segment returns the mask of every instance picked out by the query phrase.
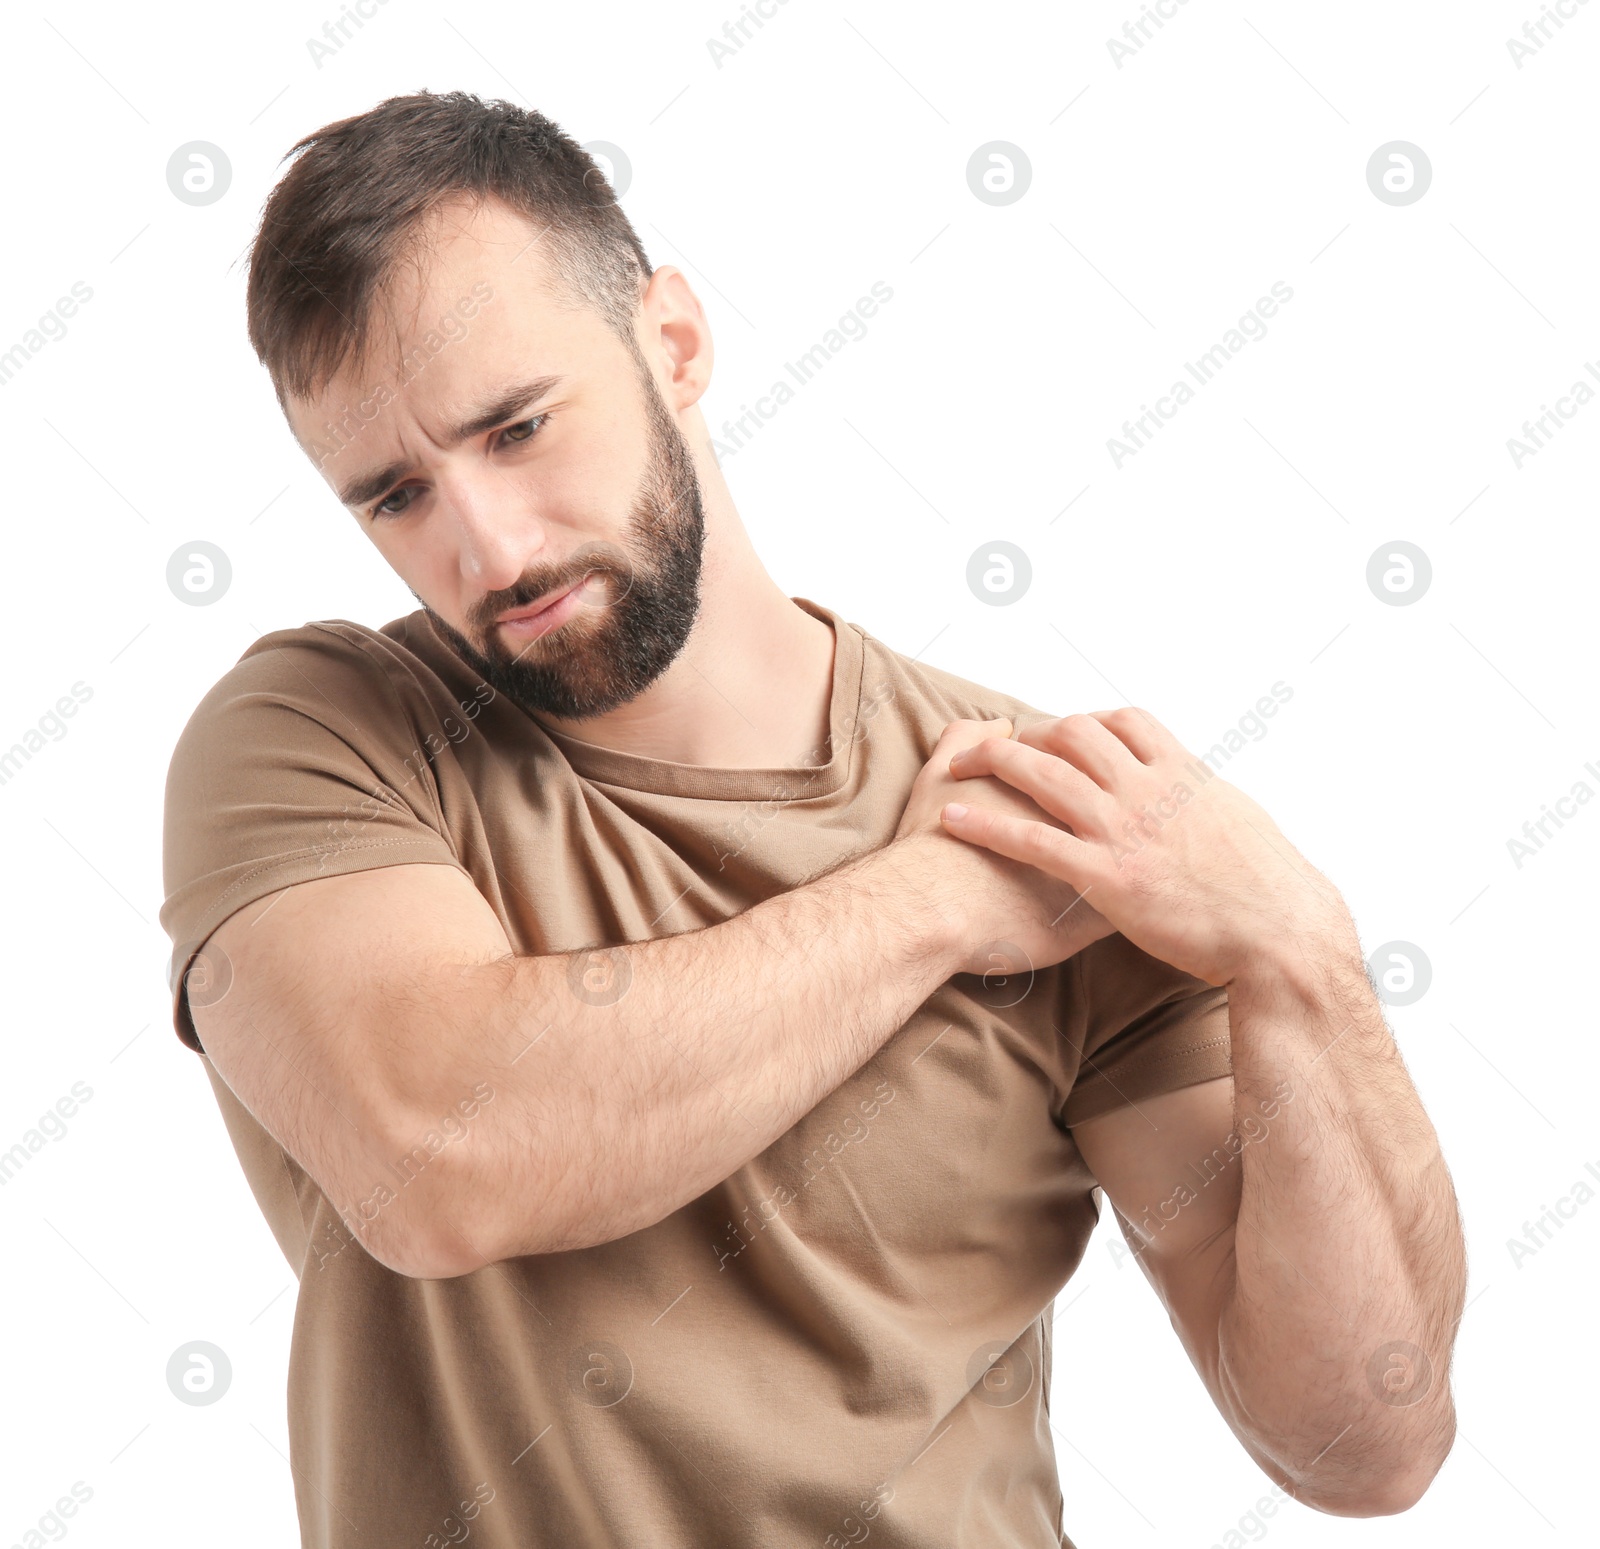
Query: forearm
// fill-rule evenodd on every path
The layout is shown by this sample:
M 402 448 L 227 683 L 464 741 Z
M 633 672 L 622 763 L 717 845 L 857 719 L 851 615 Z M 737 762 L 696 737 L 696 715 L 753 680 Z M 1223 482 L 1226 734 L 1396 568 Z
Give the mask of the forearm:
M 1422 1492 L 1448 1451 L 1455 1427 L 1447 1370 L 1465 1288 L 1465 1260 L 1456 1199 L 1436 1136 L 1400 1058 L 1364 971 L 1355 931 L 1343 917 L 1290 969 L 1265 965 L 1229 985 L 1236 1125 L 1270 1111 L 1264 1135 L 1241 1150 L 1241 1196 L 1235 1233 L 1232 1288 L 1219 1321 L 1219 1379 L 1238 1429 L 1280 1466 L 1302 1499 L 1325 1510 L 1355 1514 L 1401 1509 Z
M 609 1241 L 653 1224 L 725 1178 L 773 1142 L 865 1062 L 959 964 L 952 925 L 926 890 L 920 840 L 888 847 L 712 927 L 590 954 L 511 958 L 471 970 L 462 998 L 495 1095 L 481 1110 L 468 1145 L 454 1147 L 428 1214 L 452 1243 L 439 1245 L 459 1273 L 500 1258 L 573 1249 Z M 584 969 L 599 970 L 595 988 L 585 990 Z

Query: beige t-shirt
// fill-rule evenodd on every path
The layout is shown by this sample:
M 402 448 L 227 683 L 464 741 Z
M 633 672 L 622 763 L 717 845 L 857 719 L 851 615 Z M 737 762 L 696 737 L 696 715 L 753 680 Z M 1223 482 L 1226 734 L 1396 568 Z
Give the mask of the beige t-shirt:
M 955 975 L 867 1063 L 748 1165 L 651 1228 L 584 1250 L 515 1258 L 451 1280 L 410 1280 L 371 1258 L 309 1176 L 204 1064 L 254 1196 L 299 1279 L 287 1400 L 302 1541 L 319 1549 L 477 1542 L 485 1549 L 789 1549 L 1067 1546 L 1048 1406 L 1053 1299 L 1080 1261 L 1101 1200 L 1069 1127 L 1121 1104 L 1230 1073 L 1226 995 L 1111 936 L 1025 982 Z M 463 869 L 495 911 L 517 953 L 535 955 L 626 943 L 712 925 L 891 840 L 914 778 L 950 719 L 1010 716 L 1021 727 L 1045 713 L 897 653 L 826 607 L 794 599 L 836 631 L 829 763 L 776 771 L 694 767 L 604 750 L 551 731 L 481 683 L 418 611 L 377 629 L 334 619 L 262 636 L 202 699 L 175 748 L 166 791 L 163 924 L 173 941 L 174 1027 L 198 1051 L 181 979 L 204 939 L 233 912 L 283 885 L 372 867 L 430 861 Z M 467 1107 L 493 1101 L 496 1068 L 462 1072 Z M 614 960 L 595 954 L 596 994 Z

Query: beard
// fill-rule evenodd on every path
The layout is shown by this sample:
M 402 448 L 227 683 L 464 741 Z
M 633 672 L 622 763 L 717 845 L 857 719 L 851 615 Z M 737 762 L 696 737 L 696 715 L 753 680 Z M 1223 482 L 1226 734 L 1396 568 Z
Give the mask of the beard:
M 470 619 L 487 645 L 487 652 L 422 604 L 431 625 L 489 686 L 528 713 L 579 721 L 602 714 L 634 699 L 664 673 L 682 650 L 698 614 L 704 535 L 703 503 L 689 447 L 668 412 L 643 361 L 638 364 L 649 428 L 649 461 L 632 505 L 622 547 L 602 540 L 584 545 L 565 565 L 526 572 L 514 588 L 485 597 Z M 582 582 L 586 576 L 598 576 L 584 591 L 604 598 L 596 603 L 583 602 L 561 625 L 519 647 L 507 647 L 494 621 L 497 615 Z

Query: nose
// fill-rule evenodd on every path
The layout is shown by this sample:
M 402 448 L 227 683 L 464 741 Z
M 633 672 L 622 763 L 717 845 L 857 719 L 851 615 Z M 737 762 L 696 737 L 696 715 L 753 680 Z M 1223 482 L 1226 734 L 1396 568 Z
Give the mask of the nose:
M 496 469 L 483 466 L 439 484 L 438 495 L 458 534 L 460 574 L 470 590 L 480 595 L 513 587 L 544 550 L 548 538 L 545 524 L 521 490 Z

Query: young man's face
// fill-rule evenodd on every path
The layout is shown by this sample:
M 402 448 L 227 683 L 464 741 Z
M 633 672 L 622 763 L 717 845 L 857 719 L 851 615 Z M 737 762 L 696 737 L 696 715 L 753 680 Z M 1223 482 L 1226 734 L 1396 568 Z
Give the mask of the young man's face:
M 684 644 L 698 610 L 704 510 L 689 448 L 649 372 L 592 310 L 559 306 L 542 282 L 547 258 L 534 225 L 493 201 L 475 212 L 452 206 L 417 269 L 401 268 L 362 362 L 349 365 L 314 399 L 289 401 L 290 426 L 322 474 L 453 646 L 492 686 L 525 709 L 573 720 L 599 715 L 637 696 L 669 666 Z M 501 618 L 532 606 L 546 610 L 517 622 Z

